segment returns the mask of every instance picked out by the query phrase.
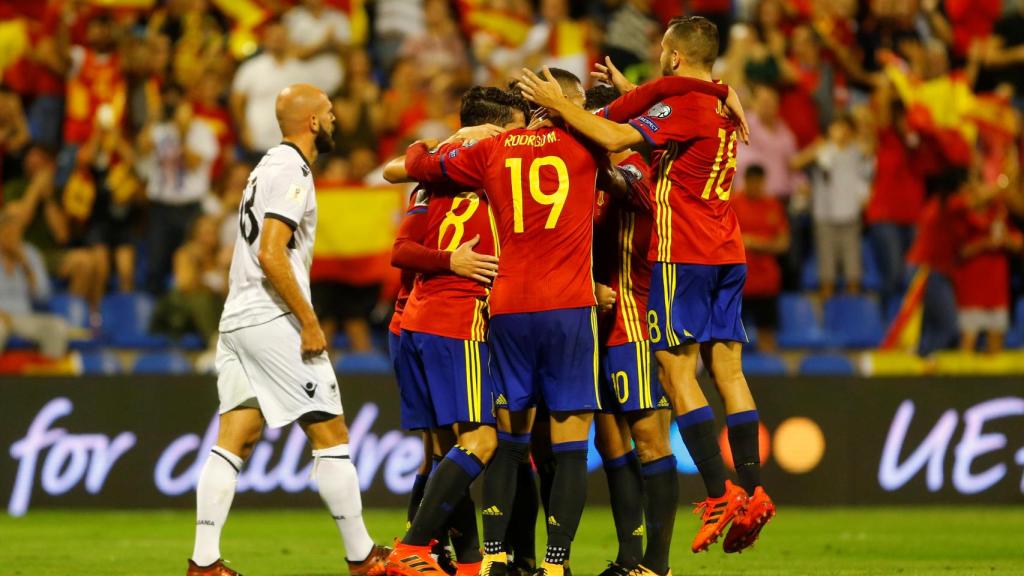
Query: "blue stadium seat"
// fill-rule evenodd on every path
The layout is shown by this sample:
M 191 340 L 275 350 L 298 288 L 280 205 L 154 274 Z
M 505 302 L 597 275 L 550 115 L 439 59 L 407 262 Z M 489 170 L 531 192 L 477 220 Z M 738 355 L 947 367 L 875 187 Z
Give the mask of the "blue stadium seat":
M 103 319 L 102 333 L 107 341 L 114 346 L 127 348 L 154 349 L 167 348 L 171 342 L 166 336 L 149 334 L 149 327 L 154 308 L 154 301 L 148 294 L 137 292 L 131 293 L 112 294 L 105 297 L 100 305 Z
M 198 333 L 188 333 L 185 334 L 175 342 L 175 346 L 183 350 L 194 351 L 204 350 L 206 347 L 206 343 Z
M 879 304 L 875 300 L 865 296 L 840 295 L 832 298 L 824 304 L 825 329 L 831 343 L 837 347 L 850 348 L 871 348 L 877 346 L 884 336 L 884 326 Z
M 811 253 L 804 261 L 800 270 L 800 288 L 805 291 L 816 291 L 820 286 L 819 271 L 817 261 L 817 257 L 815 253 Z
M 827 343 L 826 335 L 822 328 L 812 302 L 808 297 L 800 294 L 789 293 L 780 295 L 778 303 L 779 309 L 779 329 L 777 340 L 780 347 L 785 349 L 800 348 L 818 348 L 823 346 Z
M 89 315 L 88 306 L 82 298 L 65 293 L 57 293 L 50 299 L 49 306 L 49 310 L 54 314 L 61 316 L 67 321 L 69 325 L 76 327 L 86 327 L 89 322 Z
M 121 373 L 123 368 L 117 355 L 110 351 L 106 350 L 91 351 L 80 353 L 82 375 L 112 375 Z
M 371 352 L 367 353 L 350 353 L 342 354 L 335 364 L 335 369 L 337 373 L 358 374 L 389 374 L 392 370 L 391 362 L 387 356 L 378 352 Z
M 787 368 L 784 362 L 780 357 L 768 354 L 754 353 L 745 353 L 742 357 L 742 369 L 746 375 L 763 376 L 779 376 L 787 374 Z
M 799 374 L 804 375 L 829 375 L 840 376 L 855 375 L 856 372 L 853 364 L 846 356 L 835 354 L 822 354 L 820 355 L 809 355 L 802 360 L 799 366 Z
M 1013 323 L 1006 335 L 1005 344 L 1007 348 L 1019 348 L 1024 347 L 1024 297 L 1021 297 L 1016 303 L 1014 310 Z
M 133 373 L 138 374 L 185 374 L 192 371 L 192 367 L 189 361 L 180 352 L 174 351 L 161 351 L 157 352 L 148 352 L 139 355 L 133 368 Z

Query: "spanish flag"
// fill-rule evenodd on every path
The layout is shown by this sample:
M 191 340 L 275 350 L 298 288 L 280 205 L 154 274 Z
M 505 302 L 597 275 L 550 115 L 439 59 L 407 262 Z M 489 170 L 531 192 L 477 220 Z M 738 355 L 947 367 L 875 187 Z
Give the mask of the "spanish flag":
M 385 282 L 392 274 L 390 255 L 405 202 L 405 192 L 401 186 L 351 186 L 336 182 L 316 182 L 318 209 L 318 222 L 311 276 L 312 281 L 327 281 L 364 286 Z

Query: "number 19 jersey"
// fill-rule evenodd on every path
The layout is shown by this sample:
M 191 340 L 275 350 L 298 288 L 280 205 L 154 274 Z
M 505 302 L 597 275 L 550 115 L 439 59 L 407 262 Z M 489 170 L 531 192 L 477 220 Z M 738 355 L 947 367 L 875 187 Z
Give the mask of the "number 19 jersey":
M 591 253 L 597 164 L 590 150 L 561 127 L 547 127 L 538 129 L 517 129 L 440 154 L 430 154 L 422 143 L 411 147 L 405 161 L 409 175 L 419 181 L 450 181 L 468 188 L 483 188 L 495 217 L 500 257 L 498 276 L 494 281 L 489 301 L 490 316 L 595 306 Z
M 251 173 L 239 209 L 239 235 L 235 244 L 229 275 L 229 288 L 219 327 L 222 333 L 265 323 L 289 312 L 289 308 L 271 285 L 260 264 L 258 254 L 265 219 L 276 219 L 288 225 L 293 233 L 287 251 L 293 274 L 305 298 L 310 300 L 310 286 L 309 273 L 312 260 L 317 218 L 317 208 L 314 185 L 309 164 L 296 146 L 286 142 L 272 148 L 266 153 Z

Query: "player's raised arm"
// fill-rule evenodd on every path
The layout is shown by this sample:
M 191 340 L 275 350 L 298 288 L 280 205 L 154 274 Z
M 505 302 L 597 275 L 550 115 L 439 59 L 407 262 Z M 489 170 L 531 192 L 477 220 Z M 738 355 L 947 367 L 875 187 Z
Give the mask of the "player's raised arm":
M 429 182 L 433 183 L 450 182 L 473 189 L 483 188 L 486 169 L 486 159 L 495 139 L 487 139 L 471 145 L 467 144 L 457 148 L 450 148 L 443 151 L 434 151 L 421 141 L 415 142 L 408 148 L 405 159 L 405 169 L 410 178 L 420 182 Z
M 260 265 L 272 286 L 298 320 L 301 326 L 302 356 L 307 357 L 317 356 L 325 351 L 327 347 L 325 338 L 311 304 L 305 297 L 293 272 L 287 253 L 293 232 L 292 224 L 275 214 L 268 213 L 263 225 L 258 255 Z
M 491 123 L 477 126 L 469 126 L 461 128 L 439 144 L 459 143 L 480 140 L 502 133 L 504 129 Z M 416 180 L 410 177 L 405 167 L 405 155 L 389 160 L 384 168 L 383 176 L 386 181 L 393 184 L 415 182 Z M 431 150 L 437 145 L 429 141 L 423 141 Z
M 644 142 L 643 136 L 629 125 L 616 123 L 595 115 L 574 104 L 564 96 L 561 88 L 546 66 L 543 71 L 545 78 L 541 78 L 528 69 L 524 69 L 519 85 L 524 97 L 531 102 L 558 113 L 567 124 L 606 150 L 613 152 L 621 151 Z

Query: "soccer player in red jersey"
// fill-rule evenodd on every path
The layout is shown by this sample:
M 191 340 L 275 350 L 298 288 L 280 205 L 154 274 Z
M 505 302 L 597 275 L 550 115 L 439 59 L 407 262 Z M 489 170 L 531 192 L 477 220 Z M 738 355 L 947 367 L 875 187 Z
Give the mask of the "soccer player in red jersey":
M 735 170 L 737 140 L 746 138 L 746 126 L 733 93 L 726 102 L 740 120 L 732 120 L 715 97 L 697 92 L 664 98 L 656 90 L 683 77 L 711 80 L 711 68 L 719 50 L 715 24 L 699 16 L 672 20 L 662 40 L 661 66 L 666 77 L 641 87 L 606 108 L 602 118 L 572 109 L 551 83 L 524 70 L 523 89 L 525 97 L 562 115 L 569 125 L 608 150 L 620 150 L 646 141 L 656 149 L 656 218 L 650 257 L 654 263 L 648 313 L 650 335 L 659 363 L 667 375 L 666 384 L 681 435 L 701 474 L 709 497 L 697 507 L 703 523 L 690 548 L 695 552 L 709 548 L 733 522 L 724 548 L 729 553 L 750 546 L 775 510 L 760 484 L 758 442 L 759 417 L 740 364 L 742 345 L 747 339 L 741 321 L 742 292 L 746 273 L 744 248 L 738 222 L 728 202 Z M 703 353 L 725 405 L 731 447 L 741 487 L 729 481 L 719 450 L 712 411 L 696 379 L 697 359 Z M 610 66 L 608 76 L 622 91 L 632 87 Z M 637 115 L 637 105 L 650 106 L 646 113 Z
M 595 279 L 599 284 L 599 298 L 604 285 L 614 298 L 613 308 L 599 316 L 602 411 L 596 415 L 596 444 L 604 464 L 619 545 L 616 558 L 600 576 L 625 576 L 642 564 L 662 571 L 666 570 L 675 512 L 673 503 L 677 498 L 676 463 L 668 438 L 668 413 L 669 403 L 651 369 L 652 356 L 646 323 L 646 307 L 652 266 L 647 258 L 653 225 L 653 200 L 651 169 L 640 154 L 629 149 L 609 155 L 622 177 L 622 191 L 600 191 L 597 198 L 594 241 Z M 602 109 L 616 99 L 618 93 L 613 87 L 601 85 L 588 90 L 586 109 L 593 111 Z M 643 546 L 645 531 L 649 540 L 646 555 Z M 645 515 L 649 529 L 644 529 Z
M 402 268 L 420 271 L 403 311 L 396 360 L 401 399 L 401 416 L 404 429 L 430 430 L 437 467 L 426 482 L 422 499 L 411 520 L 409 531 L 389 560 L 389 570 L 400 574 L 412 567 L 418 573 L 443 570 L 431 557 L 430 543 L 450 521 L 459 574 L 477 575 L 481 558 L 476 529 L 476 510 L 467 488 L 489 459 L 496 443 L 487 350 L 484 342 L 487 326 L 486 309 L 487 286 L 496 269 L 494 227 L 486 199 L 480 192 L 444 183 L 421 185 L 403 226 L 403 232 L 418 226 L 424 230 L 423 243 L 397 241 L 392 260 Z M 474 88 L 464 95 L 460 113 L 462 124 L 496 123 L 508 128 L 525 126 L 524 101 L 496 88 Z M 454 264 L 455 252 L 470 248 L 474 258 L 487 259 L 488 268 L 466 277 L 447 271 L 427 270 L 430 266 L 441 268 L 449 254 Z M 392 181 L 404 180 L 408 175 L 392 161 L 384 175 Z M 438 150 L 443 154 L 459 145 L 447 143 Z
M 516 471 L 527 452 L 536 403 L 541 400 L 551 411 L 552 448 L 557 463 L 547 523 L 548 543 L 542 570 L 549 576 L 561 576 L 585 502 L 587 438 L 594 410 L 599 409 L 596 311 L 591 258 L 595 185 L 600 169 L 594 153 L 558 124 L 547 123 L 538 127 L 511 131 L 444 154 L 432 154 L 422 142 L 409 147 L 405 164 L 411 178 L 428 182 L 449 181 L 470 188 L 484 188 L 496 219 L 501 256 L 489 300 L 491 365 L 495 378 L 498 444 L 484 480 L 484 562 L 480 574 L 493 575 L 505 574 L 508 568 L 504 542 L 516 489 Z M 561 92 L 582 110 L 584 95 L 580 81 L 569 72 L 552 71 Z

